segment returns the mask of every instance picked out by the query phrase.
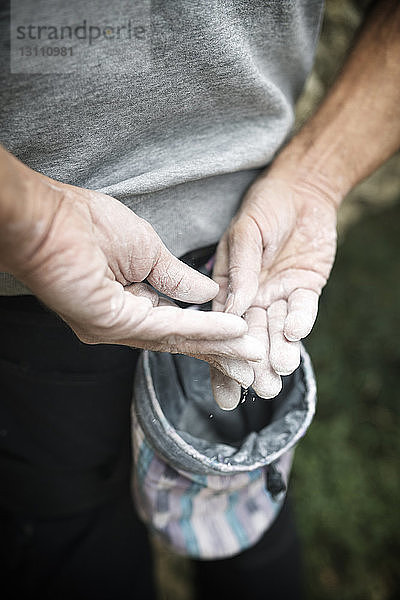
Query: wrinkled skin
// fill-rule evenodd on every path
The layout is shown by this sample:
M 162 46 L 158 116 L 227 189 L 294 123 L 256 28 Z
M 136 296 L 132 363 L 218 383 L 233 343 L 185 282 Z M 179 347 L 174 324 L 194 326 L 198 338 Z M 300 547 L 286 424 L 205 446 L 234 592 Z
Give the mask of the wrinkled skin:
M 249 328 L 249 333 L 262 343 L 266 351 L 266 358 L 257 364 L 236 360 L 209 360 L 219 371 L 211 369 L 212 380 L 215 399 L 222 408 L 229 409 L 235 408 L 240 400 L 240 384 L 244 387 L 252 385 L 257 394 L 264 398 L 273 398 L 281 389 L 281 375 L 288 375 L 296 369 L 300 361 L 299 341 L 309 334 L 316 318 L 320 293 L 330 274 L 336 251 L 336 207 L 329 193 L 321 186 L 314 186 L 305 181 L 292 182 L 271 174 L 258 179 L 250 189 L 239 212 L 222 238 L 217 250 L 213 278 L 221 287 L 213 303 L 213 310 L 224 311 L 244 316 Z M 230 373 L 230 380 L 221 373 L 221 361 L 225 373 Z
M 172 298 L 197 303 L 207 302 L 218 293 L 218 285 L 208 278 L 198 273 L 174 257 L 166 248 L 151 226 L 118 201 L 102 194 L 60 183 L 24 168 L 28 198 L 32 198 L 32 218 L 29 204 L 20 219 L 9 224 L 2 241 L 2 267 L 17 276 L 46 304 L 61 316 L 83 342 L 121 344 L 160 351 L 195 354 L 201 358 L 220 356 L 260 361 L 264 354 L 264 348 L 246 334 L 247 326 L 243 319 L 233 315 L 180 309 L 172 303 L 161 299 L 154 289 L 141 282 L 146 278 L 153 287 Z M 40 207 L 38 219 L 36 206 Z

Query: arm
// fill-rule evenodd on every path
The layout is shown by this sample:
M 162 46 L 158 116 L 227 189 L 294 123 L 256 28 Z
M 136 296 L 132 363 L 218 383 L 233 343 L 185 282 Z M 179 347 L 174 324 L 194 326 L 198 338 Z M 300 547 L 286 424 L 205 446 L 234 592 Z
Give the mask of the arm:
M 297 175 L 323 186 L 337 206 L 355 185 L 372 173 L 400 147 L 400 5 L 398 0 L 382 0 L 375 3 L 369 13 L 341 73 L 317 112 L 282 152 L 274 164 L 277 169 L 282 165 L 287 173 L 292 168 Z
M 81 340 L 88 343 L 114 343 L 162 351 L 217 355 L 259 359 L 263 354 L 263 348 L 257 348 L 245 333 L 247 329 L 245 322 L 237 316 L 183 310 L 161 299 L 154 289 L 141 282 L 146 279 L 158 290 L 176 299 L 202 303 L 215 296 L 219 287 L 211 280 L 195 271 L 174 257 L 165 247 L 151 226 L 115 199 L 100 193 L 57 182 L 30 169 L 0 146 L 0 268 L 13 274 L 30 288 L 35 295 L 56 312 L 69 324 Z
M 316 318 L 319 296 L 330 274 L 336 250 L 336 210 L 349 190 L 378 167 L 400 146 L 400 6 L 397 0 L 381 0 L 370 12 L 340 75 L 317 112 L 281 152 L 270 168 L 263 173 L 249 190 L 239 212 L 220 242 L 213 278 L 220 284 L 220 291 L 214 302 L 214 308 L 245 316 L 251 333 L 261 341 L 267 349 L 268 359 L 252 367 L 253 387 L 259 395 L 266 398 L 275 396 L 281 388 L 280 375 L 290 374 L 300 362 L 299 341 L 309 333 Z M 235 408 L 240 398 L 240 386 L 212 370 L 216 400 L 223 408 Z M 248 369 L 243 362 L 235 361 L 236 368 Z

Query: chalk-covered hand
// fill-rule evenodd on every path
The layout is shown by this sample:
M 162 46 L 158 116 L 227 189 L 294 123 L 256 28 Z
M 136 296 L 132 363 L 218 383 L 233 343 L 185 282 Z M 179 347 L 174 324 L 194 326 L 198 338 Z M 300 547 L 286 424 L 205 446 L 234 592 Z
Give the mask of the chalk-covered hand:
M 21 171 L 18 177 L 11 177 L 16 187 L 14 201 L 8 204 L 3 203 L 12 216 L 3 220 L 0 248 L 0 266 L 20 279 L 47 305 L 60 315 L 71 327 L 82 341 L 89 343 L 114 343 L 155 350 L 199 355 L 224 356 L 259 360 L 263 355 L 263 347 L 246 335 L 247 326 L 244 320 L 234 315 L 183 310 L 160 299 L 154 288 L 173 298 L 198 303 L 208 301 L 216 295 L 219 287 L 212 280 L 198 273 L 174 257 L 166 248 L 152 227 L 117 200 L 103 194 L 57 182 L 32 171 L 20 163 L 15 167 Z M 21 195 L 25 195 L 23 209 L 19 213 L 14 204 L 20 201 Z M 8 192 L 12 196 L 14 191 L 10 182 Z M 146 279 L 153 287 L 142 283 Z
M 250 334 L 258 339 L 266 348 L 266 358 L 258 364 L 235 360 L 224 361 L 223 369 L 229 378 L 212 368 L 211 372 L 215 399 L 223 409 L 233 409 L 240 400 L 240 384 L 245 387 L 252 385 L 257 394 L 264 398 L 276 397 L 281 388 L 281 375 L 288 375 L 296 369 L 300 361 L 300 340 L 308 335 L 316 319 L 319 295 L 330 274 L 336 251 L 336 207 L 327 191 L 304 181 L 292 183 L 271 173 L 258 179 L 249 190 L 239 212 L 222 238 L 217 250 L 213 278 L 221 286 L 212 309 L 245 316 Z

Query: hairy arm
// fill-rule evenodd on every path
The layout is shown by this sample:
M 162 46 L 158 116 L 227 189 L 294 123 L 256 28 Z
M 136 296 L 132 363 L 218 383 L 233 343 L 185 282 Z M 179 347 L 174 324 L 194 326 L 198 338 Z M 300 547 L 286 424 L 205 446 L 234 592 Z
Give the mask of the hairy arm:
M 250 365 L 240 361 L 230 361 L 232 372 L 246 372 L 246 382 L 253 381 L 253 389 L 264 398 L 276 396 L 281 386 L 280 375 L 287 375 L 297 367 L 300 360 L 299 341 L 310 333 L 317 314 L 319 296 L 330 274 L 336 252 L 336 211 L 345 196 L 357 183 L 370 174 L 400 147 L 400 3 L 396 0 L 382 0 L 373 5 L 339 76 L 316 113 L 283 149 L 269 168 L 259 177 L 248 191 L 240 209 L 219 243 L 213 277 L 221 286 L 213 305 L 215 309 L 245 316 L 250 332 L 266 347 L 267 357 L 262 363 Z M 224 408 L 233 409 L 240 400 L 240 388 L 236 382 L 212 370 L 215 400 Z
M 400 2 L 396 0 L 382 0 L 373 3 L 340 74 L 316 113 L 280 154 L 274 165 L 274 169 L 283 164 L 286 173 L 292 167 L 298 176 L 315 183 L 338 204 L 355 185 L 372 173 L 400 147 Z

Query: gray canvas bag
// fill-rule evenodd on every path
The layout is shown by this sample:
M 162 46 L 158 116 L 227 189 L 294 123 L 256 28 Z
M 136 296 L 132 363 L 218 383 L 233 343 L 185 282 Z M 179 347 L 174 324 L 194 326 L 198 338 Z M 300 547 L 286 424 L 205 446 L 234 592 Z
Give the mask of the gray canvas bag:
M 316 385 L 310 358 L 302 346 L 300 367 L 290 376 L 285 378 L 282 392 L 274 400 L 262 400 L 250 389 L 246 399 L 233 411 L 223 411 L 216 405 L 212 393 L 208 365 L 202 361 L 182 355 L 144 351 L 139 360 L 134 388 L 133 415 L 133 441 L 135 472 L 133 482 L 134 496 L 139 513 L 152 532 L 159 537 L 175 552 L 195 558 L 213 559 L 231 556 L 253 545 L 272 523 L 279 511 L 284 499 L 291 466 L 294 447 L 308 429 L 314 415 L 316 400 Z

